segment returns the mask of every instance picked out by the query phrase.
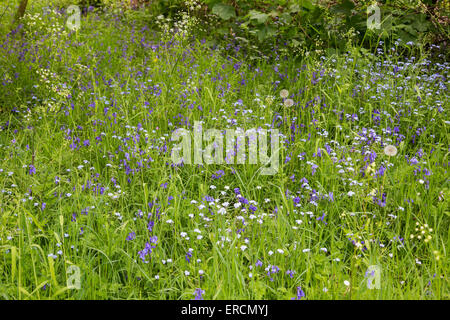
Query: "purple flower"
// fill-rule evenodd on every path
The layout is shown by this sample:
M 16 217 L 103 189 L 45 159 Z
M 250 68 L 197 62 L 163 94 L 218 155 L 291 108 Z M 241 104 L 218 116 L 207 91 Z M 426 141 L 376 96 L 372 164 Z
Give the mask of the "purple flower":
M 192 255 L 191 251 L 188 251 L 185 256 L 186 262 L 187 260 L 190 264 L 190 259 L 192 256 Z
M 316 170 L 318 167 L 318 165 L 312 163 L 311 166 L 312 171 L 312 175 L 314 175 L 316 171 Z
M 212 174 L 212 178 L 214 179 L 218 179 L 224 176 L 225 172 L 223 170 L 219 170 L 214 173 L 216 174 Z
M 287 270 L 286 272 L 287 276 L 288 274 L 291 279 L 292 279 L 295 273 L 295 271 L 291 270 Z
M 383 192 L 382 197 L 381 199 L 377 198 L 379 197 L 373 196 L 373 201 L 374 203 L 379 205 L 381 207 L 385 207 L 386 205 L 386 193 L 384 193 Z
M 291 298 L 291 300 L 300 300 L 304 297 L 306 296 L 304 292 L 300 286 L 298 286 L 297 289 L 297 297 Z
M 375 177 L 379 177 L 383 176 L 386 170 L 386 166 L 385 168 L 382 164 L 375 174 Z
M 327 224 L 324 220 L 324 219 L 326 215 L 324 211 L 322 215 L 322 216 L 315 219 L 318 221 L 322 221 L 326 226 Z
M 131 241 L 135 239 L 136 238 L 136 234 L 135 232 L 131 232 L 131 234 L 130 232 L 126 238 L 127 241 Z
M 289 162 L 291 159 L 291 157 L 292 153 L 289 154 L 291 155 L 286 155 L 286 158 L 284 162 L 285 163 Z
M 248 199 L 244 198 L 245 197 L 240 197 L 239 199 L 239 203 L 240 202 L 244 204 L 248 204 L 249 203 Z
M 371 151 L 368 156 L 367 154 L 364 159 L 365 161 L 369 160 L 369 163 L 373 163 L 375 160 L 377 156 L 376 152 L 375 151 Z
M 154 225 L 154 221 L 150 220 L 152 221 L 149 221 L 147 228 L 148 228 L 149 232 L 152 232 Z
M 157 237 L 155 236 L 151 237 L 150 238 L 150 242 L 147 242 L 145 245 L 144 249 L 138 252 L 138 253 L 140 257 L 144 263 L 148 263 L 149 261 L 146 260 L 146 255 L 150 256 L 152 252 L 152 248 L 153 250 L 156 246 L 157 241 Z
M 317 153 L 318 154 L 314 153 L 313 152 L 313 157 L 321 157 L 322 156 L 322 152 L 320 148 L 318 148 Z
M 419 163 L 419 161 L 414 157 L 412 158 L 411 158 L 409 162 L 410 162 L 410 164 L 414 165 Z
M 271 273 L 278 273 L 280 270 L 278 266 L 273 265 L 271 268 Z
M 29 175 L 33 175 L 36 174 L 36 167 L 35 169 L 34 165 L 30 164 L 29 167 Z
M 267 275 L 270 279 L 270 281 L 273 281 L 274 280 L 271 275 L 274 274 L 280 273 L 279 272 L 280 270 L 278 266 L 273 265 L 266 268 L 267 274 Z
M 201 296 L 206 293 L 205 292 L 205 291 L 200 288 L 197 288 L 194 293 L 194 300 L 203 300 L 205 299 Z

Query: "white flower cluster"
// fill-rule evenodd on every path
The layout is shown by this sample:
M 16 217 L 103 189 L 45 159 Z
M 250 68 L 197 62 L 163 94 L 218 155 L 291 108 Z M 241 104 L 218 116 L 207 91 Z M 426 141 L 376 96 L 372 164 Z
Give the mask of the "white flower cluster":
M 422 238 L 425 242 L 429 242 L 432 238 L 431 232 L 433 232 L 433 228 L 429 228 L 428 224 L 420 225 L 419 222 L 416 222 L 416 226 L 415 231 L 418 233 L 416 234 L 411 234 L 410 237 L 412 239 L 417 238 L 415 239 L 422 240 Z
M 162 15 L 158 16 L 156 20 L 156 23 L 163 32 L 163 40 L 167 41 L 172 39 L 172 37 L 179 41 L 187 38 L 191 35 L 194 30 L 198 30 L 200 27 L 200 23 L 199 19 L 195 16 L 195 12 L 202 8 L 200 1 L 192 0 L 188 0 L 185 4 L 187 8 L 187 11 L 180 11 L 174 20 L 170 18 L 166 18 Z
M 35 72 L 39 75 L 39 80 L 40 85 L 38 84 L 34 86 L 38 88 L 41 84 L 48 92 L 54 93 L 57 97 L 65 99 L 69 96 L 71 92 L 70 87 L 65 84 L 66 83 L 61 83 L 61 79 L 56 73 L 52 73 L 49 69 L 40 68 Z M 52 112 L 57 110 L 58 104 L 50 100 L 46 100 L 44 104 L 48 106 Z
M 67 32 L 64 27 L 64 20 L 62 14 L 55 10 L 46 9 L 43 14 L 38 12 L 33 14 L 29 13 L 26 13 L 23 18 L 24 23 L 26 27 L 27 32 L 31 35 L 37 32 L 50 35 L 50 38 L 56 37 L 59 34 L 63 35 L 67 35 Z

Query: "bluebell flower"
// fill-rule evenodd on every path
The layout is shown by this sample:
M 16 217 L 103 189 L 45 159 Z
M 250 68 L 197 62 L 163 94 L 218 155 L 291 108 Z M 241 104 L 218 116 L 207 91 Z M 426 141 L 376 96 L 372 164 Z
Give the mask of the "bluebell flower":
M 291 300 L 300 300 L 304 297 L 306 296 L 304 292 L 300 286 L 298 286 L 297 289 L 297 297 L 291 298 Z
M 131 241 L 135 239 L 136 238 L 136 234 L 135 232 L 131 232 L 131 234 L 130 232 L 126 238 L 127 241 Z
M 36 174 L 36 167 L 35 169 L 34 165 L 30 164 L 29 167 L 29 172 L 28 170 L 29 175 L 33 175 Z
M 205 299 L 201 296 L 206 293 L 205 292 L 205 291 L 200 288 L 197 288 L 194 293 L 194 300 L 203 300 Z

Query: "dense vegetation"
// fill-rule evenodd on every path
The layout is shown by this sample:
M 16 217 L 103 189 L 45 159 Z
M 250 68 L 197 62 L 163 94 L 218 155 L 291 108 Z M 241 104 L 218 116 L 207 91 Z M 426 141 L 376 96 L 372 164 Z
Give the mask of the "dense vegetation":
M 290 55 L 303 54 L 309 49 L 322 50 L 329 52 L 345 51 L 348 44 L 372 48 L 381 40 L 391 45 L 399 38 L 406 43 L 410 41 L 426 44 L 448 41 L 450 4 L 444 1 L 419 0 L 371 1 L 353 1 L 349 0 L 331 1 L 297 0 L 258 1 L 194 0 L 187 1 L 173 0 L 145 1 L 88 0 L 79 0 L 80 5 L 87 9 L 91 6 L 96 8 L 115 7 L 117 12 L 127 8 L 140 8 L 140 10 L 125 10 L 124 14 L 129 18 L 136 19 L 147 25 L 159 26 L 154 18 L 163 15 L 167 18 L 182 20 L 183 14 L 188 14 L 194 22 L 201 24 L 203 31 L 217 39 L 226 36 L 227 41 L 231 40 L 236 41 L 256 56 L 267 53 L 275 46 L 283 46 L 288 50 Z M 367 29 L 367 17 L 375 13 L 373 7 L 374 3 L 379 7 L 381 18 L 381 29 Z

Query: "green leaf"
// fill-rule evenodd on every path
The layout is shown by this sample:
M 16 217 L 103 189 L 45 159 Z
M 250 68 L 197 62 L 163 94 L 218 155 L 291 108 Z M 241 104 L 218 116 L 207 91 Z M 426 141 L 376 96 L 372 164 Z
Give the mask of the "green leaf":
M 251 10 L 248 15 L 249 19 L 252 20 L 256 20 L 258 24 L 264 24 L 267 20 L 269 16 L 269 15 L 255 10 Z
M 236 17 L 235 10 L 232 6 L 221 3 L 217 3 L 219 4 L 215 4 L 212 9 L 212 13 L 218 15 L 221 19 L 226 20 L 230 20 L 228 19 Z
M 315 7 L 315 6 L 312 2 L 311 0 L 301 0 L 300 3 L 302 7 L 309 10 L 313 10 Z
M 273 27 L 269 26 L 265 26 L 261 28 L 257 33 L 258 40 L 261 42 L 266 39 L 276 34 L 276 29 Z
M 291 13 L 296 13 L 300 11 L 300 8 L 298 4 L 292 4 L 291 6 L 290 4 L 289 11 Z
M 228 34 L 229 30 L 230 29 L 224 28 L 219 28 L 216 30 L 219 34 L 223 35 Z
M 286 12 L 282 14 L 281 17 L 280 17 L 283 22 L 287 24 L 291 23 L 292 19 L 292 17 L 288 12 L 287 14 Z
M 413 20 L 412 25 L 414 28 L 420 32 L 424 32 L 428 30 L 430 25 L 428 21 L 426 20 L 426 16 L 422 14 L 418 14 L 420 15 L 417 15 L 415 20 Z
M 268 15 L 271 17 L 276 17 L 280 15 L 280 12 L 276 11 L 277 10 L 272 10 Z
M 349 15 L 351 14 L 351 10 L 355 8 L 355 6 L 352 2 L 348 0 L 344 0 L 343 2 L 332 7 L 331 10 L 332 12 L 346 14 L 344 15 Z

